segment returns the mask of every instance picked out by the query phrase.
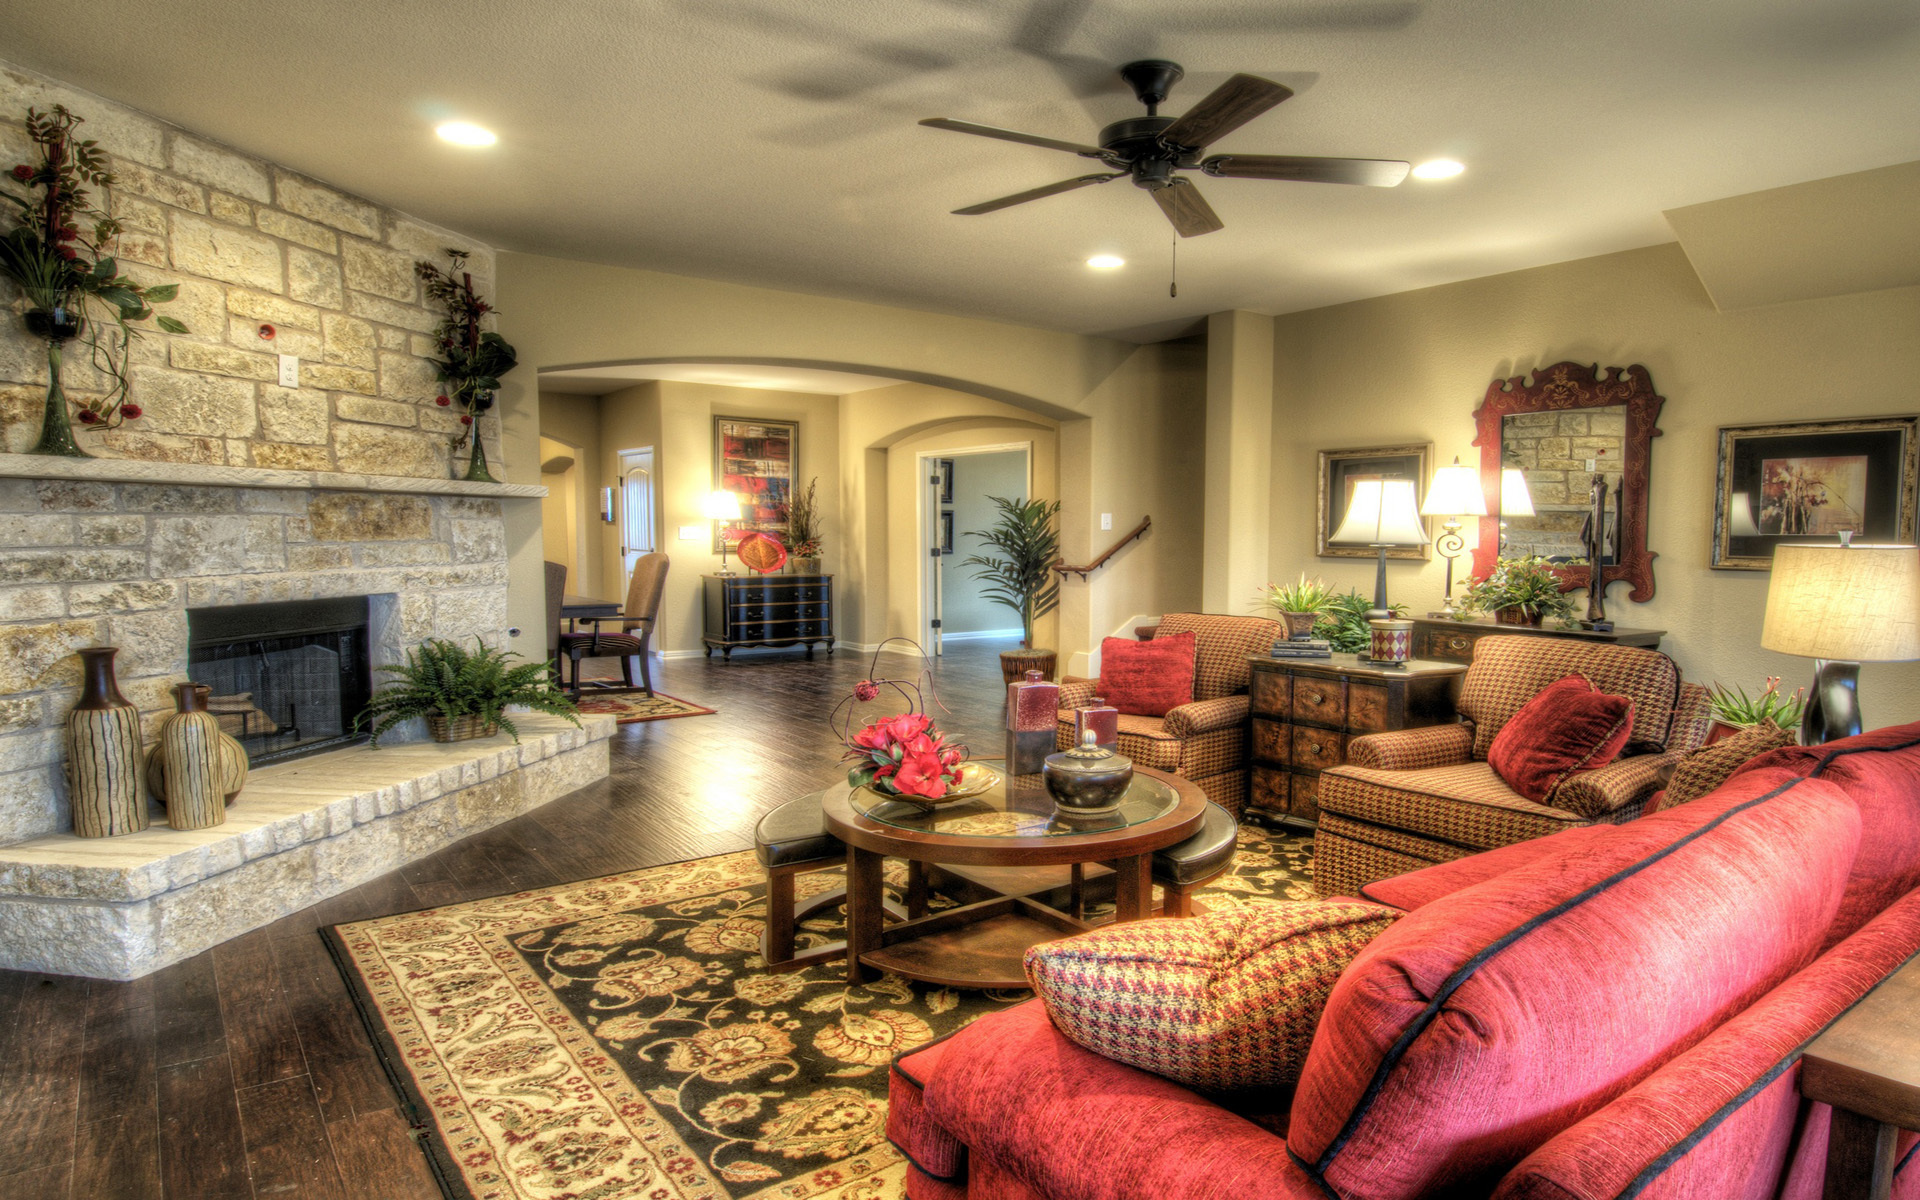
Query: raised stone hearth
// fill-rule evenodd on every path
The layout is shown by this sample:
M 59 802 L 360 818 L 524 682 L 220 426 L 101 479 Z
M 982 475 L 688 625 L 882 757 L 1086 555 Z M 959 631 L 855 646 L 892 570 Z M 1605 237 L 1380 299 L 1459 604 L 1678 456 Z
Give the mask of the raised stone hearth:
M 612 717 L 587 715 L 579 728 L 553 716 L 519 715 L 520 745 L 505 736 L 446 745 L 429 742 L 343 749 L 254 771 L 224 826 L 178 832 L 161 824 L 141 833 L 101 840 L 52 833 L 0 849 L 0 968 L 121 979 L 137 978 L 372 879 L 453 842 L 514 817 L 607 775 Z

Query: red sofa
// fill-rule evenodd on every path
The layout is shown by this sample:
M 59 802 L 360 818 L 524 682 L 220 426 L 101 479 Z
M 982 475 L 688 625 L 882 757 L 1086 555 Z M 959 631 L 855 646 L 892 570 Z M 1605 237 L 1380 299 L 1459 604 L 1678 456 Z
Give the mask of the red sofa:
M 1818 1200 L 1830 1112 L 1797 1096 L 1799 1049 L 1920 946 L 1920 722 L 1814 748 L 1791 748 L 1757 759 L 1709 797 L 1623 825 L 1580 828 L 1367 885 L 1367 897 L 1408 911 L 1349 965 L 1332 992 L 1297 1087 L 1222 1101 L 1087 1052 L 1058 1034 L 1036 1001 L 988 1017 L 893 1064 L 888 1134 L 911 1161 L 911 1200 L 1221 1200 L 1492 1196 L 1500 1200 L 1600 1200 L 1605 1197 Z M 1894 1195 L 1920 1198 L 1920 1157 L 1906 1137 Z

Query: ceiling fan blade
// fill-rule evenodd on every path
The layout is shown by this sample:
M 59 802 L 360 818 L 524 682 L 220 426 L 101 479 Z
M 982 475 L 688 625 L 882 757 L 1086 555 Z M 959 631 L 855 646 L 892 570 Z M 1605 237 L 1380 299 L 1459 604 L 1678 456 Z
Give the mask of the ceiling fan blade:
M 1104 152 L 1098 147 L 946 118 L 928 118 L 918 122 L 923 126 L 1059 150 L 1091 157 L 1101 157 Z
M 1107 182 L 1125 176 L 1126 171 L 1110 174 L 1099 174 L 1083 176 L 955 210 L 953 215 L 980 215 L 1077 189 L 1089 185 Z
M 1382 187 L 1395 187 L 1407 177 L 1411 165 L 1403 161 L 1261 155 L 1217 155 L 1204 160 L 1199 167 L 1206 175 L 1218 177 L 1349 184 Z
M 1181 237 L 1194 237 L 1219 230 L 1225 227 L 1205 200 L 1197 187 L 1184 179 L 1176 179 L 1169 184 L 1152 192 L 1154 199 Z
M 1180 117 L 1160 135 L 1162 141 L 1195 149 L 1204 147 L 1279 104 L 1293 95 L 1291 89 L 1270 80 L 1242 73 L 1233 75 L 1188 112 Z

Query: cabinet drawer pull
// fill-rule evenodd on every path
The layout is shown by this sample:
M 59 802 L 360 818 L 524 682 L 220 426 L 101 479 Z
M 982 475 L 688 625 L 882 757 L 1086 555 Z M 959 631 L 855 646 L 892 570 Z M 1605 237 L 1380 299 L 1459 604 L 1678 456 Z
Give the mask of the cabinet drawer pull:
M 1326 696 L 1322 693 L 1316 692 L 1309 697 L 1309 702 L 1316 705 L 1324 704 L 1326 700 Z
M 1317 756 L 1324 753 L 1322 745 L 1318 743 L 1309 743 L 1311 753 Z

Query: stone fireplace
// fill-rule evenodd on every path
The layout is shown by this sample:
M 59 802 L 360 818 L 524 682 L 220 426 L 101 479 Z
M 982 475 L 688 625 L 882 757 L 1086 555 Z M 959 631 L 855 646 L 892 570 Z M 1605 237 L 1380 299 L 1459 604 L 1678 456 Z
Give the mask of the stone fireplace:
M 522 736 L 437 747 L 403 725 L 376 750 L 352 744 L 351 722 L 379 677 L 366 671 L 433 637 L 539 652 L 541 637 L 508 640 L 503 504 L 537 501 L 544 489 L 523 485 L 111 460 L 68 460 L 0 454 L 0 966 L 129 979 L 362 882 L 606 775 L 609 718 L 583 717 L 584 730 L 551 718 L 522 717 Z M 63 764 L 62 723 L 78 697 L 78 649 L 116 645 L 120 690 L 140 708 L 148 742 L 172 707 L 168 689 L 187 677 L 210 684 L 221 720 L 247 745 L 257 767 L 224 825 L 196 832 L 171 831 L 156 807 L 154 829 L 117 838 L 73 837 Z

